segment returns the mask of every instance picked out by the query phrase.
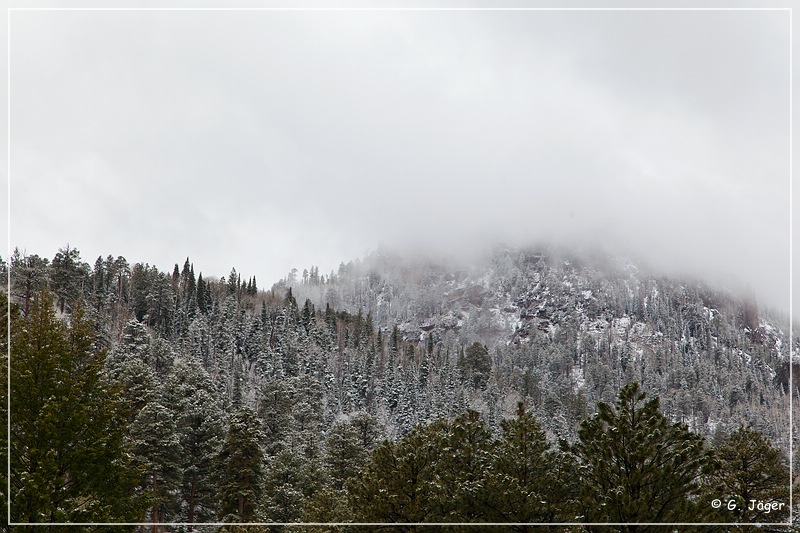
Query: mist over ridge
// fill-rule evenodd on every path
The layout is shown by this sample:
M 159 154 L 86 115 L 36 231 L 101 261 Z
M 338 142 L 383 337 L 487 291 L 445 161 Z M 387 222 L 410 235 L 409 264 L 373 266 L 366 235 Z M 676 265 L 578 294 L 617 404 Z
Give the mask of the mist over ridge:
M 445 243 L 424 237 L 391 244 L 383 243 L 357 257 L 341 261 L 335 268 L 320 271 L 326 275 L 341 273 L 344 266 L 366 276 L 370 270 L 379 271 L 386 267 L 447 269 L 481 275 L 491 268 L 498 255 L 509 254 L 513 255 L 540 254 L 550 262 L 576 262 L 602 278 L 613 279 L 633 272 L 638 279 L 666 279 L 689 286 L 702 286 L 711 291 L 728 294 L 731 298 L 757 306 L 760 311 L 788 325 L 788 310 L 771 302 L 764 293 L 758 293 L 752 284 L 724 270 L 692 268 L 675 260 L 659 263 L 654 262 L 647 254 L 637 253 L 629 246 L 618 246 L 585 238 L 558 242 L 551 239 L 541 239 L 534 241 L 519 239 L 473 238 L 467 243 L 454 238 Z M 293 284 L 286 282 L 292 273 L 277 281 L 276 286 L 286 287 Z M 310 265 L 297 265 L 294 269 L 297 276 Z
M 791 189 L 792 70 L 800 40 L 792 40 L 791 11 L 738 0 L 735 8 L 696 9 L 685 0 L 660 8 L 632 0 L 617 8 L 521 8 L 463 9 L 452 0 L 396 5 L 377 0 L 341 7 L 257 9 L 153 8 L 139 0 L 100 9 L 29 9 L 43 0 L 9 0 L 8 22 L 8 221 L 9 252 L 0 257 L 0 305 L 7 349 L 8 397 L 9 518 L 12 522 L 141 523 L 139 527 L 217 530 L 216 523 L 294 524 L 488 522 L 527 532 L 530 523 L 610 523 L 623 532 L 643 523 L 778 523 L 792 516 L 790 469 L 800 472 L 791 426 L 800 427 L 800 392 L 790 375 L 800 376 L 800 323 L 789 324 L 789 309 L 800 309 L 800 248 L 791 248 L 800 223 L 800 187 Z M 273 0 L 249 0 L 248 6 L 275 6 Z
M 14 111 L 11 217 L 13 243 L 50 256 L 68 241 L 80 247 L 86 259 L 113 252 L 167 267 L 189 255 L 210 274 L 223 275 L 235 264 L 274 282 L 292 269 L 316 263 L 326 271 L 355 258 L 380 242 L 460 249 L 502 241 L 521 246 L 537 240 L 580 246 L 600 244 L 641 256 L 655 268 L 714 279 L 732 275 L 751 287 L 761 305 L 789 311 L 789 104 L 789 25 L 781 11 L 675 11 L 657 12 L 147 12 L 85 12 L 66 21 L 64 13 L 40 11 L 15 13 L 12 47 Z

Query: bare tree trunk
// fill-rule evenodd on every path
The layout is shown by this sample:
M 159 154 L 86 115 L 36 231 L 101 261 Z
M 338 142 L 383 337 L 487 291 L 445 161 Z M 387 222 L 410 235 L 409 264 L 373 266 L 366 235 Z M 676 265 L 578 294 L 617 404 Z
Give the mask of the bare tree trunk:
M 152 510 L 152 514 L 153 530 L 152 528 L 153 533 L 157 533 L 158 529 L 157 522 L 158 524 L 158 503 L 154 502 Z M 153 478 L 153 494 L 155 498 L 157 494 L 157 476 L 155 470 L 152 474 Z
M 190 499 L 189 503 L 188 516 L 188 520 L 190 523 L 194 522 L 194 511 L 196 503 L 195 502 L 196 483 L 192 481 L 191 486 Z M 188 529 L 189 532 L 193 531 L 193 526 L 189 524 Z

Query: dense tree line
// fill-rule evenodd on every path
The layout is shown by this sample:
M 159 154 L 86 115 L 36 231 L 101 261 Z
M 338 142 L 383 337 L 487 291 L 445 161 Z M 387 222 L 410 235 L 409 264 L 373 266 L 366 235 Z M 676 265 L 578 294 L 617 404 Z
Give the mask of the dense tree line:
M 522 523 L 508 528 L 513 531 L 532 531 L 528 523 L 579 522 L 593 523 L 784 522 L 788 517 L 788 470 L 785 458 L 756 431 L 742 426 L 712 447 L 681 423 L 670 423 L 659 410 L 658 398 L 647 400 L 636 383 L 623 387 L 614 405 L 599 403 L 598 413 L 582 422 L 578 439 L 572 446 L 562 440 L 557 447 L 549 443 L 541 426 L 520 404 L 516 418 L 503 420 L 501 435 L 494 438 L 479 414 L 470 410 L 451 421 L 441 420 L 415 429 L 398 442 L 384 442 L 376 451 L 364 472 L 353 477 L 349 487 L 350 516 L 355 520 L 382 522 L 469 522 Z M 648 529 L 631 525 L 620 527 L 624 532 Z M 718 499 L 724 504 L 716 509 L 713 501 Z M 706 526 L 707 530 L 725 530 L 721 527 Z M 589 531 L 607 528 L 587 526 Z
M 785 500 L 786 454 L 772 443 L 777 424 L 708 428 L 655 398 L 647 402 L 632 381 L 642 381 L 648 390 L 662 391 L 652 376 L 693 368 L 683 349 L 676 355 L 660 352 L 663 373 L 622 370 L 624 354 L 582 341 L 578 326 L 565 321 L 553 332 L 530 333 L 524 343 L 495 344 L 492 337 L 431 328 L 411 334 L 380 307 L 344 311 L 351 275 L 346 266 L 326 278 L 314 267 L 291 287 L 286 280 L 267 292 L 234 270 L 220 279 L 197 274 L 189 259 L 168 274 L 146 264 L 129 265 L 125 258 L 99 258 L 92 268 L 69 246 L 51 260 L 16 253 L 11 257 L 12 518 L 21 521 L 93 521 L 204 522 L 214 521 L 541 522 L 667 521 L 690 516 L 710 521 L 774 521 L 786 516 L 777 510 L 712 510 L 708 499 L 778 502 Z M 732 369 L 751 376 L 740 401 L 753 407 L 752 419 L 764 420 L 764 401 L 777 403 L 782 391 L 758 360 L 749 367 L 740 362 Z M 708 380 L 720 384 L 720 373 L 697 374 L 685 388 L 693 408 L 719 395 L 702 396 Z M 296 294 L 329 293 L 333 302 L 321 306 L 307 296 L 300 306 Z M 582 364 L 587 376 L 579 386 L 572 377 Z M 362 286 L 361 295 L 367 304 L 375 293 Z

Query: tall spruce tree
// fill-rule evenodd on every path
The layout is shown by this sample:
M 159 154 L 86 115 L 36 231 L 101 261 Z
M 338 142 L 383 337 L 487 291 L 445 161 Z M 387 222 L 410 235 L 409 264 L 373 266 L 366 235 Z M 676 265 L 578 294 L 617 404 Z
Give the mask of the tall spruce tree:
M 133 422 L 144 407 L 158 399 L 158 386 L 156 377 L 151 367 L 138 357 L 129 357 L 120 364 L 116 380 L 121 386 L 121 399 L 127 404 L 129 421 Z
M 264 475 L 264 515 L 267 520 L 277 522 L 288 522 L 300 520 L 305 500 L 329 484 L 327 474 L 317 458 L 310 458 L 285 448 L 275 456 L 270 458 Z
M 325 461 L 335 489 L 342 489 L 347 480 L 357 475 L 364 467 L 368 459 L 368 449 L 363 446 L 356 428 L 348 421 L 341 421 L 334 424 L 329 433 L 326 440 L 326 448 Z
M 267 382 L 262 389 L 262 395 L 259 405 L 259 416 L 264 426 L 266 445 L 266 454 L 275 455 L 287 445 L 293 422 L 292 412 L 296 394 L 295 379 L 274 379 Z
M 472 383 L 475 388 L 485 388 L 487 384 L 491 371 L 492 365 L 491 358 L 487 347 L 479 342 L 475 342 L 467 348 L 464 357 L 460 362 L 463 371 L 468 380 Z
M 191 523 L 203 521 L 215 516 L 219 475 L 216 457 L 221 449 L 225 426 L 222 407 L 214 396 L 215 392 L 211 378 L 197 359 L 190 357 L 179 359 L 165 382 L 165 396 L 174 416 L 177 434 L 181 447 L 182 453 L 179 460 L 181 479 L 179 491 L 182 499 L 182 508 L 186 509 L 185 520 Z
M 172 411 L 165 406 L 162 395 L 158 394 L 156 400 L 149 403 L 142 408 L 131 425 L 130 434 L 131 447 L 135 462 L 145 473 L 141 483 L 151 505 L 149 520 L 154 524 L 166 521 L 173 521 L 178 511 L 179 504 L 174 494 L 180 479 L 180 460 L 182 452 Z M 157 526 L 153 525 L 153 532 L 157 532 Z
M 220 456 L 220 467 L 222 471 L 222 480 L 219 492 L 220 499 L 219 514 L 226 521 L 248 522 L 254 520 L 259 515 L 259 505 L 262 493 L 263 461 L 263 454 L 260 444 L 263 439 L 259 421 L 254 411 L 247 406 L 239 408 L 231 417 Z
M 198 275 L 197 286 L 197 306 L 201 313 L 207 313 L 208 310 L 207 305 L 207 292 L 206 283 L 203 279 L 202 272 Z
M 149 364 L 149 346 L 151 341 L 151 337 L 146 326 L 134 318 L 126 322 L 122 330 L 122 337 L 120 341 L 109 353 L 105 363 L 107 374 L 113 378 L 117 378 L 120 374 L 123 364 L 131 358 L 139 359 L 144 364 Z

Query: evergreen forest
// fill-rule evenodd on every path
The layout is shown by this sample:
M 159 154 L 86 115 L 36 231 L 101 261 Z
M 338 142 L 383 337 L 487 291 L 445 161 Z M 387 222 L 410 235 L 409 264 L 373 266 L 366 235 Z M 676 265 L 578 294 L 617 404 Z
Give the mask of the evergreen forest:
M 626 260 L 541 248 L 522 250 L 498 246 L 479 264 L 403 259 L 381 251 L 322 275 L 317 267 L 291 272 L 268 288 L 235 268 L 223 276 L 205 275 L 187 258 L 168 270 L 110 255 L 87 264 L 74 247 L 65 246 L 51 259 L 17 251 L 0 268 L 11 283 L 1 289 L 3 373 L 10 386 L 0 404 L 9 420 L 10 477 L 0 483 L 13 523 L 131 523 L 134 531 L 339 531 L 418 530 L 420 523 L 461 524 L 438 527 L 447 531 L 482 530 L 491 522 L 495 531 L 534 531 L 542 523 L 557 531 L 666 531 L 659 523 L 706 523 L 696 531 L 729 531 L 733 524 L 761 523 L 763 531 L 783 531 L 789 516 L 789 394 L 791 389 L 788 318 L 759 307 L 754 298 L 711 287 L 700 281 L 660 277 Z M 202 525 L 215 524 L 278 523 L 273 526 Z M 88 525 L 81 529 L 100 531 L 112 526 Z

